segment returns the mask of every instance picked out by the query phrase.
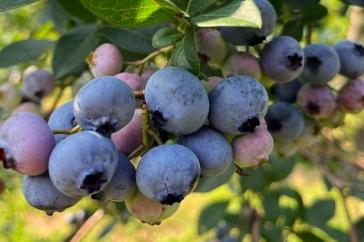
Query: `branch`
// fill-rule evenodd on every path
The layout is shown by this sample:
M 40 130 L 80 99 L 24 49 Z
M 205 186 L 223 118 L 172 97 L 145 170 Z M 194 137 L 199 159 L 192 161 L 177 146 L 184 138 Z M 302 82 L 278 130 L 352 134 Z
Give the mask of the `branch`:
M 76 133 L 82 130 L 80 126 L 78 125 L 75 126 L 75 127 L 71 129 L 61 130 L 53 130 L 53 134 L 62 134 L 71 135 Z
M 78 230 L 74 235 L 70 241 L 71 242 L 79 242 L 87 233 L 92 228 L 101 220 L 105 213 L 103 209 L 101 208 L 99 208 L 92 216 L 87 219 L 84 223 Z
M 147 56 L 141 60 L 137 61 L 129 62 L 124 62 L 125 64 L 130 65 L 136 66 L 142 69 L 146 63 L 147 63 L 157 56 L 162 54 L 167 53 L 173 50 L 174 49 L 174 45 L 159 49 L 151 53 Z
M 347 202 L 346 197 L 343 191 L 343 189 L 339 189 L 339 193 L 342 200 L 345 214 L 348 222 L 350 226 L 350 232 L 351 242 L 359 242 L 359 238 L 356 226 L 354 224 L 349 211 Z
M 251 229 L 252 242 L 259 242 L 260 240 L 260 218 L 256 210 L 253 209 L 252 212 L 251 222 L 250 231 Z

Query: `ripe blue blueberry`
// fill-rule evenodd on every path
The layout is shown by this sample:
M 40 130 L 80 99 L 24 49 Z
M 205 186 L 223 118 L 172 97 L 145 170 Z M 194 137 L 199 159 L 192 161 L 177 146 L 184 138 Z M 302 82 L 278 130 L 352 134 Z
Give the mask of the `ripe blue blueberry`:
M 301 80 L 299 79 L 295 79 L 295 80 L 285 83 L 275 83 L 271 88 L 271 93 L 281 101 L 292 103 L 295 103 L 297 99 L 297 94 L 299 90 L 302 86 L 303 84 Z
M 246 27 L 222 27 L 219 29 L 222 34 L 223 38 L 227 41 L 235 45 L 256 45 L 262 43 L 269 35 L 273 33 L 276 23 L 276 13 L 274 8 L 269 1 L 265 0 L 254 0 L 254 2 L 259 9 L 261 14 L 262 20 L 262 29 Z
M 304 55 L 305 59 L 303 73 L 302 71 L 301 77 L 303 80 L 315 85 L 321 85 L 326 83 L 334 78 L 338 73 L 340 69 L 340 61 L 339 57 L 333 48 L 322 44 L 313 44 L 307 46 L 304 50 Z
M 73 101 L 71 101 L 66 103 L 54 110 L 50 117 L 48 121 L 48 124 L 52 130 L 65 130 L 70 129 L 76 126 L 76 123 L 75 118 L 73 112 Z M 55 137 L 57 143 L 66 137 L 66 135 L 64 134 L 56 134 Z
M 153 148 L 146 153 L 142 158 L 137 168 L 136 175 L 137 186 L 142 194 L 151 199 L 162 204 L 166 204 L 170 205 L 181 202 L 194 188 L 201 172 L 198 158 L 196 156 L 191 150 L 181 145 L 175 144 L 165 144 Z
M 300 45 L 296 40 L 291 37 L 287 36 L 280 36 L 276 37 L 263 48 L 261 55 L 261 66 L 264 73 L 271 79 L 276 82 L 288 82 L 293 80 L 298 77 L 301 73 L 303 69 L 304 61 L 304 54 L 302 49 Z
M 151 76 L 147 83 L 145 91 L 145 99 L 152 118 L 153 122 L 156 127 L 176 135 L 182 135 L 189 134 L 199 129 L 205 123 L 209 110 L 209 102 L 207 93 L 202 84 L 195 76 L 181 68 L 173 67 L 167 67 L 156 72 Z
M 218 175 L 226 171 L 231 164 L 233 159 L 232 147 L 222 134 L 212 129 L 204 127 L 199 130 L 189 135 L 183 136 L 179 139 L 178 143 L 190 149 L 195 153 L 198 158 L 200 162 L 201 172 L 201 177 L 208 176 L 213 176 Z
M 256 126 L 258 126 L 266 113 L 268 105 L 268 96 L 264 87 L 255 79 L 247 76 L 235 76 L 228 78 L 221 82 L 213 89 L 209 95 L 211 105 L 210 110 L 209 119 L 212 126 L 224 134 L 235 135 L 243 134 L 245 132 L 253 132 Z
M 136 101 L 132 89 L 129 88 L 128 85 L 116 78 L 111 76 L 103 76 L 105 77 L 100 77 L 93 80 L 80 89 L 75 98 L 74 103 L 74 114 L 77 122 L 81 127 L 82 129 L 87 130 L 95 131 L 107 136 L 120 129 L 130 122 L 133 116 L 136 104 Z
M 70 197 L 60 192 L 53 184 L 49 176 L 48 172 L 43 174 L 38 176 L 24 176 L 22 185 L 23 193 L 28 203 L 32 206 L 39 209 L 45 211 L 48 215 L 52 215 L 55 212 L 61 212 L 65 209 L 70 207 L 76 204 L 81 198 Z
M 354 79 L 364 74 L 364 46 L 361 44 L 357 42 L 347 40 L 337 43 L 334 47 L 334 48 L 338 55 L 340 59 L 341 66 L 340 71 L 341 74 L 348 77 L 352 79 Z
M 135 174 L 135 168 L 132 163 L 128 160 L 126 156 L 120 153 L 119 154 L 119 158 L 118 165 L 114 174 L 111 180 L 107 185 L 101 192 L 91 195 L 92 199 L 106 200 L 118 202 L 124 201 L 133 195 L 135 191 L 136 187 Z
M 78 197 L 99 192 L 109 183 L 118 165 L 119 155 L 113 143 L 108 139 L 95 132 L 89 131 L 82 131 L 70 136 L 69 136 L 57 144 L 57 145 L 52 152 L 49 163 L 49 173 L 53 183 L 60 191 L 69 196 Z
M 272 134 L 273 138 L 281 140 L 292 140 L 298 136 L 302 131 L 304 127 L 304 120 L 302 116 L 298 110 L 291 105 L 287 103 L 279 101 L 270 106 L 266 115 L 265 120 L 266 120 L 269 132 Z

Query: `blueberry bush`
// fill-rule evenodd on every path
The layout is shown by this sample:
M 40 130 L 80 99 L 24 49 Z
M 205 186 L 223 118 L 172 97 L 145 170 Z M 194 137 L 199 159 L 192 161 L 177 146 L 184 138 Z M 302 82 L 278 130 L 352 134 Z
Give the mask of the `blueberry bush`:
M 362 123 L 364 106 L 364 2 L 360 0 L 108 0 L 13 0 L 0 0 L 2 36 L 0 40 L 0 159 L 5 169 L 0 172 L 0 201 L 4 218 L 0 220 L 1 241 L 208 241 L 212 242 L 307 241 L 364 242 L 364 127 Z M 46 227 L 65 216 L 69 227 L 38 237 L 29 231 L 29 222 Z M 175 218 L 181 219 L 177 226 L 163 227 Z M 129 232 L 128 237 L 117 232 L 122 228 Z M 159 231 L 164 237 L 153 236 Z

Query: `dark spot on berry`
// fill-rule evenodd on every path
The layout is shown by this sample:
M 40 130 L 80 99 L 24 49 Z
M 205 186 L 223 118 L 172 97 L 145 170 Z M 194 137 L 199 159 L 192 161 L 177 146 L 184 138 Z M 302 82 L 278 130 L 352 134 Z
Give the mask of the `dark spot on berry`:
M 16 161 L 11 157 L 7 157 L 6 154 L 5 150 L 2 148 L 0 148 L 0 161 L 4 162 L 3 163 L 3 167 L 6 169 L 16 168 Z
M 165 204 L 169 205 L 173 205 L 174 203 L 178 203 L 182 201 L 184 196 L 181 194 L 173 194 L 169 193 L 165 198 L 160 201 L 161 204 L 165 205 Z
M 76 117 L 72 117 L 71 121 L 70 122 L 72 127 L 78 126 L 77 125 L 78 123 L 77 122 L 75 118 Z
M 111 135 L 111 133 L 115 131 L 115 125 L 117 124 L 109 122 L 105 122 L 104 124 L 98 126 L 95 131 L 101 134 L 106 136 Z
M 354 44 L 354 48 L 356 52 L 360 57 L 364 57 L 364 46 L 360 44 Z
M 34 94 L 37 98 L 41 99 L 40 98 L 44 97 L 45 93 L 43 90 L 39 90 L 35 92 Z
M 100 190 L 101 186 L 107 181 L 104 176 L 104 173 L 99 171 L 94 171 L 87 175 L 86 175 L 80 187 L 81 189 L 85 189 L 90 193 L 92 193 Z
M 201 62 L 206 63 L 210 60 L 210 57 L 207 55 L 203 54 L 199 52 L 198 51 L 198 55 Z
M 316 115 L 320 113 L 320 106 L 312 102 L 309 102 L 306 106 L 306 108 L 309 113 L 309 114 L 314 115 Z
M 306 58 L 306 63 L 305 63 L 309 68 L 310 69 L 314 71 L 317 71 L 322 64 L 322 61 L 316 56 L 311 56 Z
M 260 125 L 260 122 L 258 118 L 256 117 L 255 117 L 248 119 L 248 120 L 243 123 L 242 123 L 240 127 L 238 127 L 238 130 L 241 132 L 254 132 L 255 128 L 256 127 Z
M 165 126 L 167 122 L 167 119 L 164 118 L 162 113 L 158 111 L 151 111 L 152 120 L 154 124 L 154 126 L 158 129 L 159 129 Z
M 276 119 L 272 119 L 272 120 L 267 121 L 268 129 L 271 132 L 278 132 L 282 129 L 282 125 L 280 121 Z
M 255 34 L 254 35 L 254 36 L 248 40 L 248 45 L 252 46 L 255 45 L 259 44 L 266 40 L 266 36 L 265 35 L 259 36 Z
M 287 68 L 291 69 L 292 70 L 296 70 L 301 67 L 303 66 L 303 57 L 300 55 L 296 53 L 295 54 L 287 56 L 287 62 L 286 64 Z

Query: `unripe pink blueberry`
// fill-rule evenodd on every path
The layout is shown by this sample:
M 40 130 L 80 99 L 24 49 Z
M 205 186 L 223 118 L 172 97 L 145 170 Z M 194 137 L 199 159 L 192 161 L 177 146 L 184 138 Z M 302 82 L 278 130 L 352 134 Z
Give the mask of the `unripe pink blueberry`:
M 173 215 L 177 210 L 179 206 L 179 203 L 175 203 L 172 205 L 163 205 L 150 199 L 145 197 L 138 189 L 131 198 L 127 199 L 125 203 L 126 207 L 130 214 L 137 218 L 142 222 L 151 225 L 158 225 L 164 220 Z
M 124 154 L 128 155 L 132 152 L 142 144 L 142 110 L 140 109 L 136 109 L 133 117 L 131 121 L 124 127 L 111 135 L 111 138 L 117 149 Z
M 46 71 L 41 70 L 37 70 L 32 72 L 25 77 L 24 84 L 24 94 L 31 99 L 37 101 L 50 94 L 54 90 L 56 83 L 56 82 L 52 74 Z
M 212 89 L 216 86 L 223 80 L 225 80 L 221 77 L 215 76 L 210 76 L 212 77 L 208 77 L 206 81 L 203 83 L 205 88 L 206 89 L 208 93 L 212 91 Z
M 89 65 L 91 71 L 94 77 L 109 76 L 117 74 L 121 70 L 123 62 L 122 56 L 118 48 L 114 44 L 108 43 L 104 43 L 98 47 L 95 51 L 91 53 L 87 61 Z
M 257 58 L 251 54 L 243 52 L 239 52 L 228 57 L 224 64 L 222 69 L 224 76 L 228 77 L 238 75 L 246 75 L 254 78 L 259 80 L 261 77 L 262 73 L 258 58 Z
M 303 112 L 310 116 L 318 118 L 322 118 L 330 116 L 335 112 L 336 106 L 336 101 L 334 95 L 328 86 L 315 86 L 308 84 L 304 84 L 299 91 L 297 97 L 297 101 Z
M 48 170 L 48 161 L 52 150 L 55 145 L 55 140 L 52 131 L 46 122 L 42 118 L 35 114 L 27 112 L 20 112 L 14 114 L 9 118 L 6 121 L 0 131 L 0 160 L 2 160 L 5 168 L 11 168 L 23 174 L 31 176 L 37 176 Z
M 357 113 L 363 110 L 364 108 L 364 81 L 360 80 L 361 79 L 357 79 L 355 80 L 351 80 L 346 83 L 341 89 L 339 92 L 337 99 L 338 106 L 343 110 L 347 112 L 353 113 Z
M 261 127 L 257 127 L 253 133 L 249 133 L 245 135 L 236 138 L 233 142 L 234 161 L 238 166 L 242 168 L 247 167 L 254 167 L 258 166 L 264 162 L 268 160 L 268 158 L 273 149 L 273 139 L 271 135 L 265 128 Z
M 146 84 L 149 79 L 157 70 L 156 68 L 150 67 L 145 67 L 142 72 L 140 76 L 141 76 L 143 83 L 143 89 L 144 89 Z
M 40 106 L 32 102 L 27 102 L 20 104 L 14 111 L 14 113 L 21 112 L 30 112 L 38 115 L 41 116 L 43 115 L 42 111 Z
M 124 72 L 122 73 L 116 74 L 115 77 L 119 79 L 128 85 L 131 89 L 136 90 L 143 90 L 145 86 L 145 84 L 140 76 L 134 73 L 130 73 Z

